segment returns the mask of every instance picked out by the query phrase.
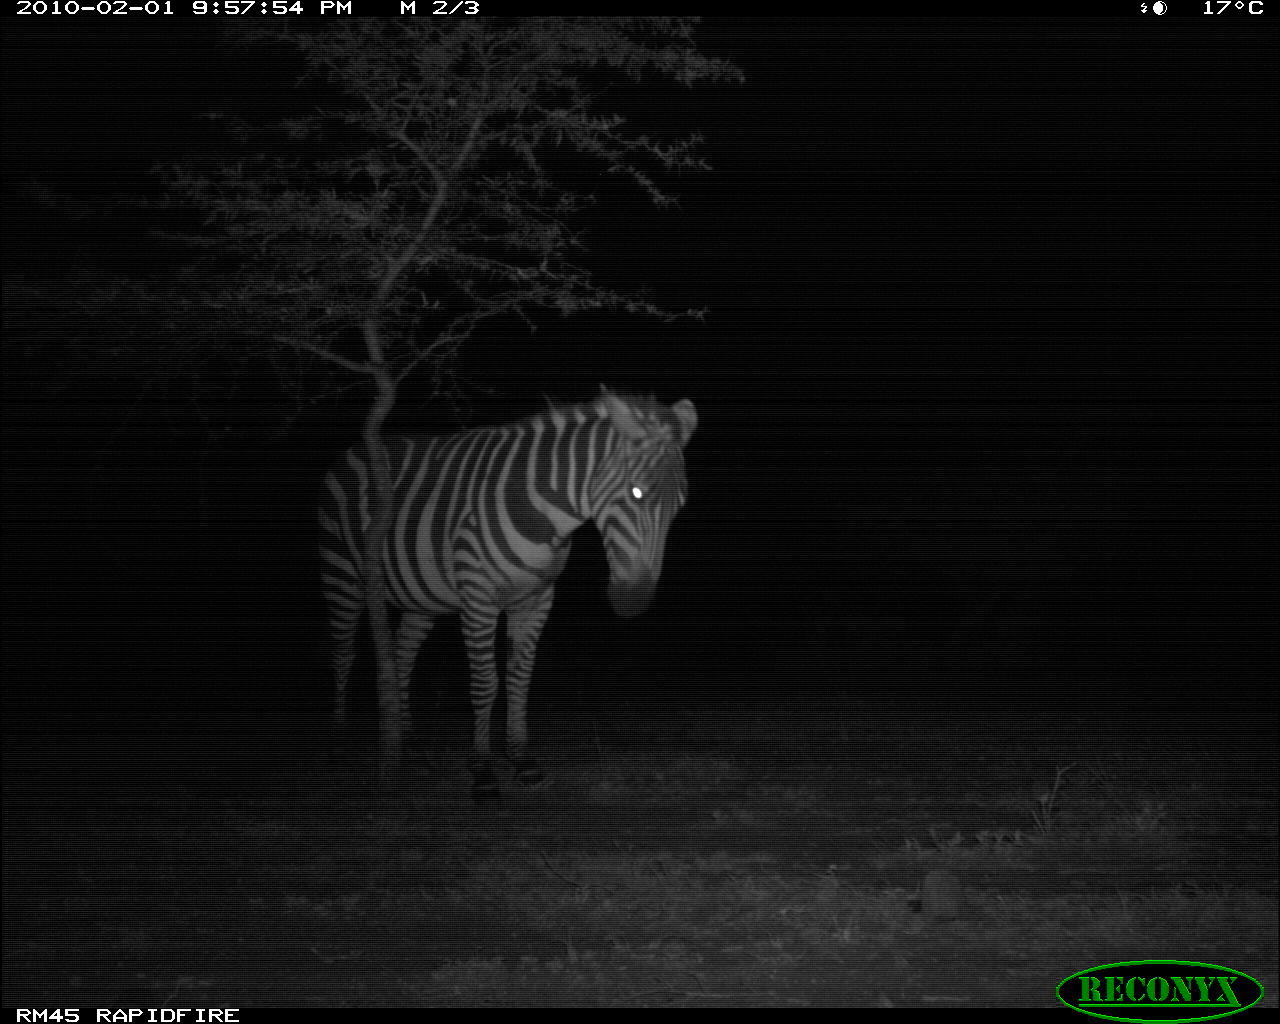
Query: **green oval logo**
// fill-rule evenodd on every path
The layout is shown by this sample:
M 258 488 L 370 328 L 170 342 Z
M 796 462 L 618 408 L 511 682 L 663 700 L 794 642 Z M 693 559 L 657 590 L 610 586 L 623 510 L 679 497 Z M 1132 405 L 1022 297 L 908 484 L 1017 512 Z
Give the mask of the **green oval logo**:
M 1148 960 L 1106 964 L 1080 971 L 1064 979 L 1057 987 L 1057 997 L 1066 1005 L 1084 1014 L 1108 1020 L 1127 1022 L 1209 1021 L 1238 1013 L 1259 1001 L 1263 995 L 1263 988 L 1255 979 L 1241 972 L 1211 964 L 1174 960 Z

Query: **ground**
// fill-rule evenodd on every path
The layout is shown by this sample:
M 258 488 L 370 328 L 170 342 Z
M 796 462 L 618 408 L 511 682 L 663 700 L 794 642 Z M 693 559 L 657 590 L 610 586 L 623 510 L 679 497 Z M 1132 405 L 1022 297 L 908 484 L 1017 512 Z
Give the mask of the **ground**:
M 526 793 L 505 773 L 500 807 L 473 807 L 464 766 L 465 710 L 454 708 L 412 751 L 400 786 L 376 788 L 371 743 L 358 736 L 336 750 L 320 740 L 283 749 L 213 740 L 104 745 L 69 758 L 29 739 L 10 747 L 5 791 L 4 1006 L 95 1007 L 566 1005 L 657 1006 L 1055 1006 L 1058 981 L 1093 964 L 1170 957 L 1222 965 L 1256 978 L 1277 1004 L 1275 744 L 1243 730 L 1235 740 L 1113 716 L 1105 730 L 1045 709 L 1013 730 L 999 714 L 912 714 L 912 705 L 870 702 L 781 706 L 700 702 L 541 710 L 558 724 L 542 743 L 553 785 Z

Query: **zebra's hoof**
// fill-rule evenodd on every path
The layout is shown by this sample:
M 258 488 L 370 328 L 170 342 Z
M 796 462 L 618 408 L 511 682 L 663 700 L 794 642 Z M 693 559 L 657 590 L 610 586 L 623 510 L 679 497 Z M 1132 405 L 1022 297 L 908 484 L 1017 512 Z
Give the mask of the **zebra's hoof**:
M 532 790 L 542 789 L 549 784 L 549 778 L 537 763 L 530 758 L 515 762 L 516 773 L 515 777 L 518 784 L 524 788 Z
M 482 805 L 491 805 L 500 801 L 500 790 L 497 778 L 492 769 L 486 765 L 472 769 L 473 778 L 472 795 L 474 803 Z
M 484 784 L 477 783 L 472 786 L 472 798 L 474 803 L 481 806 L 497 806 L 501 801 L 500 788 L 496 782 Z

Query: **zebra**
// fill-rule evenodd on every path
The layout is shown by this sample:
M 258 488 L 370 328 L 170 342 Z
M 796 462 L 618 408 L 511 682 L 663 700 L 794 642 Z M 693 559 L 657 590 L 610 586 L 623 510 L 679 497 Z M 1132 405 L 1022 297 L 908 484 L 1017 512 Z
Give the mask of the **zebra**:
M 608 598 L 618 616 L 632 618 L 648 608 L 661 574 L 668 529 L 687 496 L 683 452 L 698 423 L 694 403 L 685 399 L 669 405 L 603 390 L 592 402 L 546 410 L 517 422 L 438 437 L 395 437 L 386 440 L 396 507 L 383 555 L 388 603 L 401 611 L 394 647 L 404 731 L 411 726 L 410 677 L 420 647 L 440 615 L 459 613 L 470 669 L 470 696 L 473 710 L 472 797 L 479 803 L 500 798 L 490 747 L 490 719 L 499 684 L 495 660 L 497 618 L 505 611 L 510 644 L 506 675 L 507 717 L 506 755 L 522 785 L 536 789 L 546 778 L 528 749 L 526 705 L 537 644 L 553 602 L 555 583 L 567 563 L 572 533 L 590 518 L 600 531 L 610 570 Z M 349 449 L 325 477 L 319 508 L 321 574 L 333 646 L 334 724 L 345 726 L 347 681 L 354 661 L 354 641 L 364 601 L 363 534 L 369 523 L 370 483 L 366 450 L 358 446 Z

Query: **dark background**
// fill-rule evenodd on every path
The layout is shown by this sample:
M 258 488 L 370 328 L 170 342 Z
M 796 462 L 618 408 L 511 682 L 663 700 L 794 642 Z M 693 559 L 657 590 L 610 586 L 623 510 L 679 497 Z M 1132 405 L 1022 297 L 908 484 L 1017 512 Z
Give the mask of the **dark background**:
M 531 705 L 535 730 L 553 731 L 565 710 L 600 705 L 626 715 L 681 714 L 750 700 L 796 716 L 865 701 L 864 724 L 882 714 L 981 720 L 996 729 L 1207 731 L 1274 742 L 1276 639 L 1277 34 L 1273 20 L 716 20 L 702 26 L 702 48 L 740 64 L 748 79 L 740 89 L 614 89 L 606 100 L 650 132 L 704 131 L 714 174 L 666 182 L 683 206 L 658 214 L 642 198 L 601 180 L 588 260 L 606 284 L 648 284 L 666 306 L 712 306 L 704 325 L 589 317 L 486 328 L 464 356 L 472 397 L 463 409 L 429 405 L 407 388 L 394 422 L 399 430 L 440 430 L 519 417 L 550 396 L 572 402 L 609 386 L 696 402 L 701 423 L 687 455 L 691 500 L 672 531 L 659 599 L 643 620 L 616 622 L 603 601 L 604 559 L 592 527 L 581 532 L 542 646 Z M 326 464 L 357 435 L 361 398 L 312 410 L 281 436 L 268 386 L 194 410 L 139 395 L 134 382 L 74 381 L 51 399 L 39 359 L 14 359 L 9 332 L 4 385 L 4 712 L 10 743 L 238 744 L 324 743 L 330 683 L 314 556 L 314 503 Z M 4 19 L 4 269 L 57 286 L 69 271 L 145 268 L 164 258 L 135 212 L 75 219 L 33 203 L 33 182 L 89 201 L 140 188 L 152 161 L 217 142 L 202 112 L 220 106 L 263 117 L 291 110 L 293 70 L 217 48 L 205 22 Z M 431 695 L 451 743 L 465 744 L 465 663 L 455 624 L 437 631 L 419 662 L 420 705 Z M 371 667 L 361 664 L 362 724 L 371 724 Z

